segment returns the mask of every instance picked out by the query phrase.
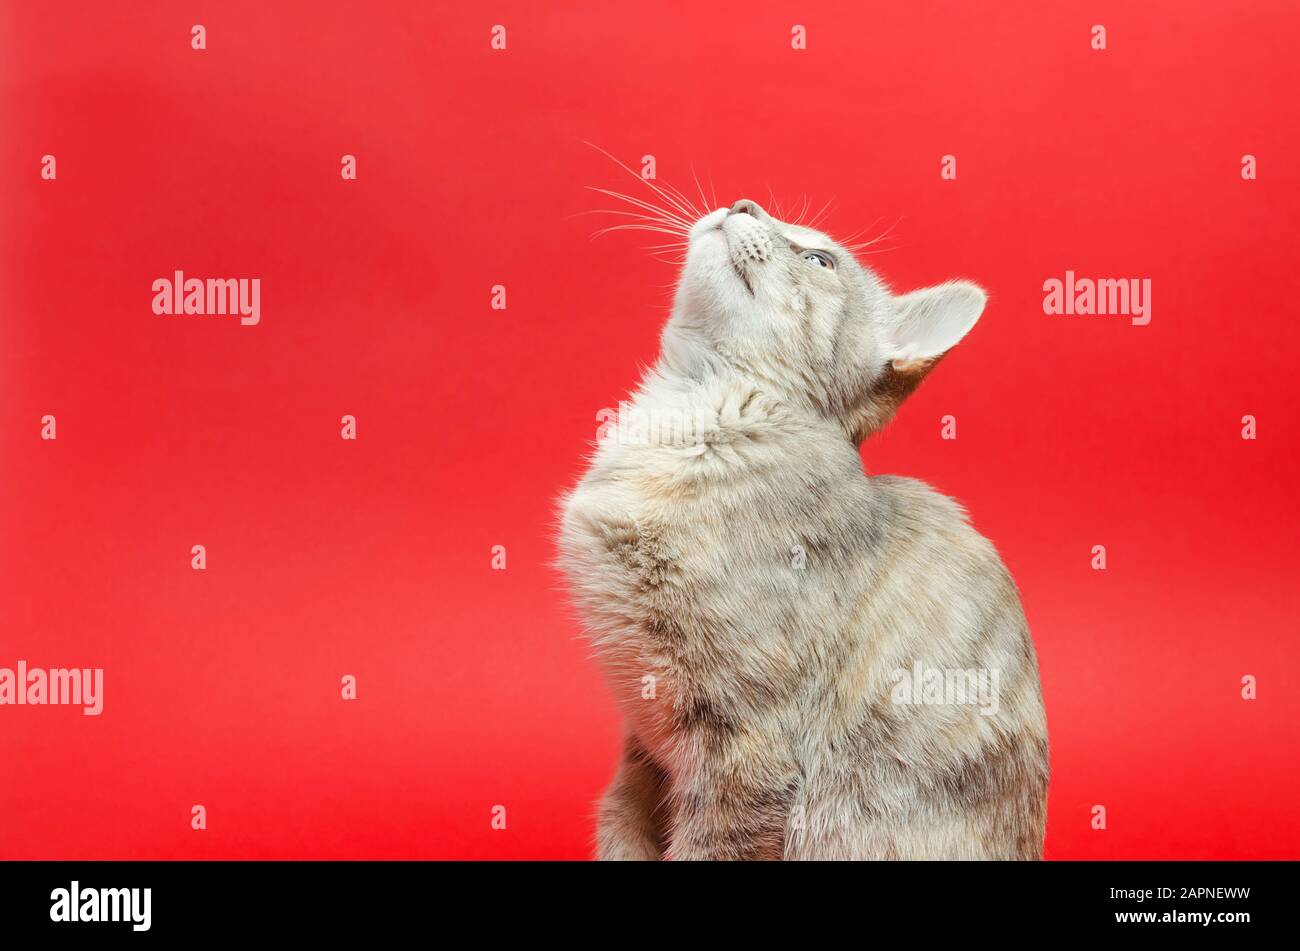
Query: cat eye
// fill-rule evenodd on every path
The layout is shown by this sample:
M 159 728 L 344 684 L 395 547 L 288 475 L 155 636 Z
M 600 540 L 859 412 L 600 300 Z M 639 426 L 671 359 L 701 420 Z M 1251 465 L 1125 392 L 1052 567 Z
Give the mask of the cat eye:
M 816 266 L 834 270 L 834 261 L 829 255 L 822 252 L 809 250 L 804 252 L 801 256 L 803 260 Z

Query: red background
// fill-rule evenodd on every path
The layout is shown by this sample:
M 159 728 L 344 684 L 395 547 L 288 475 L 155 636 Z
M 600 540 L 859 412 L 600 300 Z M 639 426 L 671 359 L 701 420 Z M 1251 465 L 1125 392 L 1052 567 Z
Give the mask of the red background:
M 1016 576 L 1039 651 L 1052 743 L 1049 858 L 1300 857 L 1296 594 L 1297 128 L 1296 5 L 1287 3 L 494 4 L 256 3 L 5 3 L 0 24 L 0 665 L 105 667 L 105 714 L 64 707 L 0 707 L 0 856 L 10 858 L 582 857 L 590 854 L 593 804 L 614 767 L 620 726 L 550 567 L 553 500 L 579 475 L 600 407 L 615 407 L 654 356 L 675 273 L 643 251 L 647 235 L 590 239 L 608 202 L 582 187 L 642 188 L 583 141 L 594 141 L 631 164 L 655 154 L 660 178 L 690 189 L 693 165 L 724 200 L 836 201 L 826 224 L 833 233 L 897 221 L 888 251 L 869 260 L 899 290 L 965 275 L 988 288 L 992 301 L 975 331 L 863 453 L 870 471 L 915 475 L 964 501 Z M 191 276 L 262 278 L 262 323 L 153 315 L 151 282 L 177 269 Z M 1044 315 L 1042 281 L 1077 274 L 1152 279 L 1152 322 Z M 491 545 L 507 545 L 508 570 L 490 571 Z M 340 700 L 341 675 L 358 677 L 359 700 Z M 357 155 L 359 180 L 340 179 L 341 155 Z M 340 440 L 342 414 L 357 416 L 359 440 Z M 191 545 L 207 545 L 208 570 L 190 570 Z M 507 51 L 488 48 L 494 23 L 508 26 Z M 1092 545 L 1108 547 L 1109 570 L 1090 570 Z M 1241 178 L 1242 154 L 1258 155 L 1259 180 Z M 58 441 L 38 438 L 45 413 L 58 417 Z M 42 154 L 57 156 L 57 181 L 39 179 Z M 958 440 L 939 439 L 942 415 L 958 417 Z M 508 286 L 508 310 L 488 308 L 495 283 Z M 1258 441 L 1239 438 L 1244 413 L 1258 417 Z M 792 24 L 808 27 L 808 50 L 790 49 Z M 1091 25 L 1107 26 L 1108 50 L 1090 49 Z M 940 179 L 941 155 L 957 156 L 958 180 Z M 189 828 L 194 803 L 208 808 L 208 830 Z M 1258 700 L 1240 699 L 1244 674 L 1259 678 Z M 1092 805 L 1108 807 L 1108 829 L 1090 828 Z M 194 23 L 207 26 L 207 50 L 190 49 Z M 507 830 L 489 827 L 495 804 L 507 806 Z

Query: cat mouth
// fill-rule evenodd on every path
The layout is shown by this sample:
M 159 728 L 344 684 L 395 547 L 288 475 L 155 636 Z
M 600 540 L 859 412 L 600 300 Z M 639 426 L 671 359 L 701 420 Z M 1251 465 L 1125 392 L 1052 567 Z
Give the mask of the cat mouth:
M 756 296 L 753 281 L 745 266 L 745 256 L 735 253 L 735 238 L 722 226 L 729 214 L 728 209 L 719 209 L 697 221 L 691 230 L 689 237 L 692 245 L 706 238 L 721 241 L 720 251 L 726 255 L 728 265 L 751 297 Z
M 751 297 L 755 296 L 753 286 L 750 278 L 745 269 L 740 266 L 733 258 L 730 262 L 732 268 Z
M 755 297 L 754 269 L 770 259 L 773 253 L 773 237 L 770 229 L 749 211 L 738 211 L 734 209 L 723 222 L 721 228 L 727 247 L 730 263 L 751 297 Z

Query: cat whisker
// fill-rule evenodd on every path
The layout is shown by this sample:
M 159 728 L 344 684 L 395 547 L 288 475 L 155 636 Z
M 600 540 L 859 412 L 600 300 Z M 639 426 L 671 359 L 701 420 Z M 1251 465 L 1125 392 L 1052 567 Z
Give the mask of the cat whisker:
M 670 219 L 675 223 L 689 229 L 692 222 L 666 209 L 624 194 L 596 186 L 584 186 L 590 190 L 620 200 L 646 211 Z
M 808 209 L 808 197 L 806 193 L 804 193 L 800 210 L 794 221 L 792 223 L 798 226 L 802 226 L 802 220 Z
M 688 230 L 677 225 L 672 221 L 661 216 L 646 215 L 628 211 L 609 209 L 593 209 L 576 213 L 577 215 L 590 214 L 604 214 L 630 218 L 641 221 L 658 224 L 674 228 L 684 237 L 689 234 Z
M 592 235 L 593 239 L 612 232 L 621 231 L 643 231 L 659 233 L 675 236 L 680 236 L 680 232 L 651 224 L 634 222 L 610 226 L 599 230 Z
M 768 207 L 775 218 L 779 220 L 783 220 L 781 215 L 779 203 L 772 187 L 769 182 L 768 186 L 769 198 Z
M 633 177 L 644 184 L 656 194 L 679 212 L 689 218 L 696 218 L 700 216 L 652 181 L 645 178 L 633 170 L 607 151 L 589 142 L 585 142 L 588 146 L 600 152 Z
M 704 216 L 706 212 L 701 210 L 697 210 L 692 202 L 687 195 L 670 183 L 666 181 L 661 181 L 661 186 L 676 195 L 685 206 L 693 218 L 699 218 Z
M 706 197 L 698 176 L 692 164 L 691 169 L 693 178 L 700 196 L 702 205 L 707 209 L 716 207 L 716 205 L 711 205 Z
M 832 197 L 811 220 L 806 226 L 810 229 L 815 228 L 829 210 L 835 200 L 835 196 Z
M 902 246 L 902 243 L 897 241 L 886 244 L 881 243 L 883 238 L 878 238 L 868 241 L 846 246 L 846 248 L 856 255 L 866 255 L 894 250 Z
M 872 230 L 881 221 L 883 216 L 879 216 L 868 225 L 838 239 L 842 245 L 848 247 L 850 243 L 863 234 Z
M 883 240 L 888 237 L 902 220 L 901 216 L 882 233 L 876 237 L 866 242 L 861 243 L 858 247 L 863 248 L 869 247 Z M 874 221 L 871 227 L 874 227 Z

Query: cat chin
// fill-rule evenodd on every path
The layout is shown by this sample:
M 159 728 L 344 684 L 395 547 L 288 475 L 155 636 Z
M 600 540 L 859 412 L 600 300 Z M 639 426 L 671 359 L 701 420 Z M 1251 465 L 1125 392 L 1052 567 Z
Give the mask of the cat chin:
M 698 255 L 693 252 L 682 281 L 692 290 L 691 297 L 702 302 L 711 310 L 716 310 L 721 313 L 735 313 L 753 304 L 754 298 L 752 286 L 735 267 L 724 240 L 718 242 L 717 250 L 711 249 Z M 754 279 L 750 274 L 749 281 Z

